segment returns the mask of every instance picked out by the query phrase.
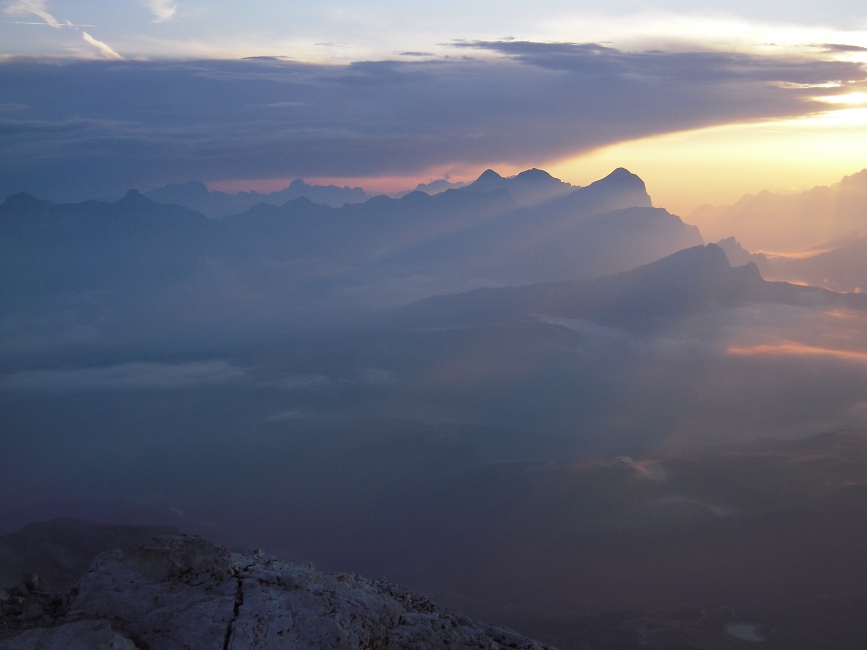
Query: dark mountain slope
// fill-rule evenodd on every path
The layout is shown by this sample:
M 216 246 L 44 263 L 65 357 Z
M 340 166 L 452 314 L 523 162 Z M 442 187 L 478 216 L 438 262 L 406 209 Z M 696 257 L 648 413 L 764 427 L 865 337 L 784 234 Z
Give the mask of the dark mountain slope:
M 0 536 L 0 590 L 23 586 L 21 582 L 23 577 L 36 573 L 40 579 L 41 586 L 61 592 L 71 587 L 86 571 L 93 559 L 100 553 L 107 550 L 143 544 L 155 535 L 172 534 L 178 532 L 174 527 L 138 526 L 123 526 L 103 524 L 92 524 L 73 519 L 57 519 L 27 526 L 16 532 Z
M 158 204 L 133 190 L 114 203 L 91 201 L 75 204 L 57 204 L 24 194 L 13 195 L 0 205 L 0 266 L 4 280 L 2 292 L 6 306 L 42 296 L 117 288 L 153 286 L 186 277 L 192 272 L 197 257 L 220 255 L 223 248 L 223 234 L 219 224 L 192 210 L 179 206 Z
M 771 259 L 773 276 L 797 282 L 824 287 L 836 291 L 867 292 L 867 238 L 855 238 L 844 242 L 838 247 L 812 256 L 798 257 L 779 257 Z
M 712 307 L 734 307 L 752 303 L 769 303 L 867 308 L 867 297 L 837 294 L 820 289 L 763 280 L 757 267 L 751 263 L 741 267 L 731 267 L 723 250 L 714 244 L 680 251 L 654 263 L 612 276 L 581 281 L 536 284 L 512 288 L 480 289 L 464 294 L 428 298 L 402 310 L 397 318 L 405 325 L 417 327 L 447 327 L 499 323 L 526 319 L 536 314 L 573 319 L 587 319 L 637 330 L 645 330 Z
M 302 197 L 320 204 L 338 207 L 348 203 L 361 203 L 372 197 L 361 188 L 311 185 L 297 178 L 287 187 L 282 190 L 264 194 L 257 192 L 241 192 L 230 194 L 218 191 L 210 191 L 202 182 L 175 183 L 151 190 L 145 193 L 148 198 L 166 204 L 178 204 L 198 211 L 212 218 L 221 218 L 243 212 L 260 203 L 279 205 Z
M 622 271 L 659 259 L 676 251 L 704 243 L 698 230 L 662 209 L 653 209 L 642 179 L 620 168 L 603 179 L 562 197 L 528 208 L 512 210 L 495 217 L 482 219 L 439 239 L 434 239 L 402 252 L 394 261 L 432 264 L 464 269 L 468 276 L 486 278 L 507 284 L 521 284 L 601 276 Z M 471 194 L 466 187 L 454 194 Z
M 580 210 L 586 213 L 598 213 L 622 209 L 629 207 L 652 207 L 652 202 L 640 177 L 623 168 L 617 168 L 607 176 L 550 203 L 548 209 L 553 212 L 559 213 L 571 210 Z
M 774 277 L 772 271 L 772 266 L 766 255 L 759 253 L 750 253 L 739 243 L 735 237 L 730 237 L 716 242 L 716 245 L 723 249 L 728 259 L 732 266 L 743 266 L 751 262 L 755 264 L 762 273 L 763 277 Z
M 414 191 L 397 200 L 381 196 L 362 203 L 332 209 L 301 198 L 279 207 L 263 204 L 223 221 L 235 245 L 280 259 L 324 257 L 347 264 L 375 263 L 436 273 L 443 272 L 511 284 L 599 276 L 625 270 L 703 242 L 697 229 L 665 211 L 653 208 L 641 179 L 621 169 L 587 187 L 528 208 L 513 200 L 511 193 L 526 186 L 562 184 L 539 170 L 530 170 L 508 180 L 487 171 L 473 185 L 432 196 Z
M 0 236 L 10 270 L 28 268 L 51 275 L 55 265 L 63 279 L 43 277 L 40 286 L 67 285 L 72 291 L 99 287 L 102 278 L 122 282 L 146 271 L 150 282 L 172 278 L 188 258 L 238 256 L 255 258 L 296 259 L 325 258 L 338 263 L 362 264 L 381 262 L 401 266 L 442 268 L 511 283 L 603 275 L 647 262 L 701 241 L 697 231 L 664 211 L 652 209 L 641 179 L 623 170 L 617 170 L 603 180 L 532 208 L 523 208 L 513 200 L 507 187 L 485 190 L 485 175 L 469 188 L 447 191 L 434 196 L 414 191 L 397 200 L 381 196 L 362 203 L 333 208 L 300 197 L 280 207 L 264 203 L 218 223 L 179 205 L 161 205 L 133 191 L 115 203 L 55 204 L 24 195 L 13 196 L 0 206 Z M 565 185 L 537 169 L 506 180 L 515 187 Z
M 17 194 L 0 206 L 0 269 L 5 279 L 0 294 L 6 315 L 25 314 L 39 318 L 41 325 L 17 320 L 11 335 L 22 341 L 38 326 L 49 336 L 56 323 L 72 323 L 95 340 L 110 321 L 119 338 L 125 331 L 170 332 L 183 323 L 193 337 L 219 323 L 237 333 L 281 326 L 306 327 L 332 322 L 354 321 L 435 294 L 494 284 L 516 285 L 604 276 L 629 269 L 703 242 L 697 230 L 662 209 L 652 208 L 642 180 L 621 169 L 594 184 L 532 207 L 521 207 L 505 187 L 488 191 L 449 190 L 434 196 L 414 191 L 398 199 L 381 196 L 362 203 L 333 208 L 300 197 L 280 207 L 264 203 L 219 222 L 182 206 L 159 204 L 133 191 L 115 203 L 56 204 Z M 507 181 L 562 185 L 543 172 L 531 170 Z
M 434 196 L 419 192 L 412 192 L 399 199 L 380 196 L 361 204 L 349 204 L 337 209 L 312 203 L 306 199 L 297 199 L 279 207 L 261 204 L 240 215 L 227 218 L 224 223 L 228 233 L 238 244 L 284 257 L 308 257 L 325 256 L 350 259 L 357 263 L 375 259 L 409 249 L 421 243 L 439 238 L 454 232 L 459 232 L 474 224 L 517 209 L 517 205 L 505 191 L 465 194 L 450 190 Z

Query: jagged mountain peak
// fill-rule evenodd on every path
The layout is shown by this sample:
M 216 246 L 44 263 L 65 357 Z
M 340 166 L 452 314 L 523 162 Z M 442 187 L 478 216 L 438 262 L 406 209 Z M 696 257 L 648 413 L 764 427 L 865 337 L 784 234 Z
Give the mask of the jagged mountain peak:
M 721 306 L 737 306 L 753 302 L 769 302 L 795 304 L 816 299 L 816 289 L 764 282 L 757 266 L 751 263 L 735 268 L 731 266 L 725 253 L 719 246 L 709 244 L 684 249 L 657 261 L 614 275 L 584 280 L 553 282 L 492 289 L 479 289 L 468 293 L 428 298 L 405 308 L 398 317 L 399 321 L 415 327 L 452 326 L 505 323 L 525 320 L 539 314 L 557 317 L 585 319 L 636 331 L 651 331 L 666 327 L 682 318 Z
M 504 178 L 499 174 L 495 171 L 491 169 L 487 169 L 477 178 L 476 182 L 482 181 L 501 180 Z
M 538 182 L 538 181 L 561 182 L 546 171 L 536 168 L 532 168 L 521 172 L 514 177 L 519 179 Z
M 122 198 L 114 203 L 121 205 L 156 205 L 156 202 L 143 195 L 136 189 L 129 189 Z
M 514 176 L 504 177 L 490 169 L 481 174 L 477 180 L 462 189 L 466 191 L 487 192 L 494 190 L 507 190 L 518 204 L 525 206 L 532 206 L 567 194 L 576 188 L 552 176 L 548 172 L 533 167 Z
M 614 184 L 624 186 L 639 187 L 646 192 L 646 187 L 644 181 L 637 175 L 622 167 L 619 167 L 603 178 L 591 184 L 591 186 L 604 184 L 607 185 L 612 185 Z
M 867 188 L 867 169 L 863 169 L 860 171 L 845 177 L 841 180 L 840 185 L 846 187 L 847 189 L 858 188 Z
M 725 251 L 719 246 L 713 243 L 683 249 L 666 257 L 615 276 L 628 280 L 628 284 L 634 287 L 643 286 L 647 292 L 665 291 L 676 286 L 683 289 L 701 286 L 709 287 L 735 280 L 737 284 L 744 283 L 764 282 L 757 266 L 751 263 L 735 269 L 730 263 Z
M 595 212 L 601 212 L 626 209 L 632 207 L 654 207 L 646 188 L 644 181 L 638 176 L 623 168 L 618 168 L 605 177 L 594 182 L 585 187 L 571 189 L 569 193 L 558 199 L 557 203 L 561 209 L 573 210 L 579 208 L 587 210 L 588 206 L 596 205 Z

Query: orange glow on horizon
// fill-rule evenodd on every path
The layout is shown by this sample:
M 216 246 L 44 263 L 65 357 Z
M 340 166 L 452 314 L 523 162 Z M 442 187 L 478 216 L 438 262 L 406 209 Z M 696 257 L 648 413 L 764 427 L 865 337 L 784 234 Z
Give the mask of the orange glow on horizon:
M 726 349 L 727 354 L 739 356 L 828 356 L 844 360 L 855 361 L 867 364 L 867 353 L 848 350 L 816 347 L 794 342 L 787 342 L 779 344 L 763 344 L 745 347 L 730 347 Z
M 388 194 L 407 190 L 415 187 L 420 183 L 429 182 L 428 177 L 384 176 L 380 177 L 304 177 L 300 179 L 311 185 L 332 185 L 351 188 L 360 187 L 368 193 L 383 193 Z M 265 194 L 280 191 L 288 187 L 297 178 L 277 178 L 273 179 L 248 179 L 228 180 L 206 183 L 209 190 L 224 192 L 230 194 L 255 191 Z
M 340 187 L 360 187 L 370 194 L 390 194 L 412 190 L 419 185 L 442 179 L 457 182 L 469 183 L 479 177 L 486 169 L 491 168 L 504 177 L 519 173 L 528 167 L 514 164 L 491 164 L 487 165 L 464 166 L 454 165 L 436 167 L 413 174 L 403 175 L 359 176 L 309 176 L 299 177 L 311 185 L 334 185 Z M 287 178 L 222 180 L 205 183 L 210 191 L 219 191 L 231 194 L 254 191 L 262 193 L 268 193 L 282 190 L 288 187 L 295 178 Z
M 721 125 L 621 142 L 560 160 L 534 161 L 523 164 L 505 163 L 437 165 L 414 173 L 361 176 L 304 176 L 308 184 L 360 187 L 369 193 L 391 194 L 411 190 L 419 184 L 441 179 L 457 182 L 472 182 L 488 167 L 505 177 L 535 166 L 546 170 L 556 177 L 579 186 L 585 186 L 607 175 L 616 167 L 624 167 L 643 178 L 655 206 L 664 208 L 701 227 L 701 216 L 689 217 L 694 209 L 704 204 L 731 205 L 747 194 L 755 194 L 765 190 L 782 194 L 805 191 L 817 186 L 832 185 L 867 166 L 867 108 L 852 108 L 843 103 L 839 109 L 814 113 L 803 117 Z M 285 188 L 295 179 L 284 177 L 265 179 L 232 179 L 207 182 L 209 189 L 232 193 L 243 191 L 274 192 Z M 801 255 L 814 255 L 821 251 L 812 251 Z
M 824 312 L 825 315 L 835 318 L 849 319 L 853 319 L 863 317 L 863 315 L 851 310 L 832 309 Z
M 655 206 L 664 208 L 701 227 L 702 222 L 689 219 L 691 212 L 702 205 L 732 205 L 746 194 L 756 194 L 764 190 L 783 194 L 806 191 L 816 186 L 831 185 L 867 166 L 867 108 L 841 108 L 793 118 L 729 124 L 655 136 L 617 143 L 583 154 L 551 163 L 545 167 L 552 174 L 574 184 L 585 185 L 621 166 L 640 176 L 645 182 Z
M 834 248 L 828 247 L 822 248 L 812 249 L 808 251 L 794 252 L 775 252 L 758 249 L 752 252 L 756 254 L 763 254 L 770 259 L 778 258 L 797 259 L 808 259 L 834 250 Z

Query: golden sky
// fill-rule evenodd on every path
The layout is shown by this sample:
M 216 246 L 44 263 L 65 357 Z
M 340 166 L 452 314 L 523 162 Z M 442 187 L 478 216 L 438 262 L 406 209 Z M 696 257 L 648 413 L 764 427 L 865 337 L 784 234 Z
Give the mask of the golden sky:
M 643 178 L 655 204 L 685 217 L 701 204 L 725 205 L 735 203 L 744 193 L 756 193 L 765 189 L 780 193 L 802 191 L 818 185 L 829 185 L 867 166 L 867 95 L 853 93 L 854 104 L 839 104 L 840 108 L 802 118 L 727 125 L 660 136 L 620 143 L 548 166 L 550 173 L 574 183 L 584 185 L 606 174 L 614 167 L 623 166 Z

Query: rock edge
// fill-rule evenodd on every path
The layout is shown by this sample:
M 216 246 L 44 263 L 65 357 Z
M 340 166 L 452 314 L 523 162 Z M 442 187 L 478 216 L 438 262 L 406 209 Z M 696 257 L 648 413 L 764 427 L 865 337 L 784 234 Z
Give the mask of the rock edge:
M 32 629 L 0 642 L 0 650 L 75 650 L 79 648 L 127 650 L 266 650 L 277 649 L 394 650 L 478 648 L 490 649 L 551 650 L 548 646 L 508 630 L 439 607 L 430 600 L 384 580 L 371 580 L 352 573 L 324 574 L 309 564 L 292 564 L 264 554 L 238 554 L 198 537 L 186 535 L 160 535 L 140 547 L 102 552 L 93 562 L 89 570 L 63 598 L 63 610 L 45 626 Z

